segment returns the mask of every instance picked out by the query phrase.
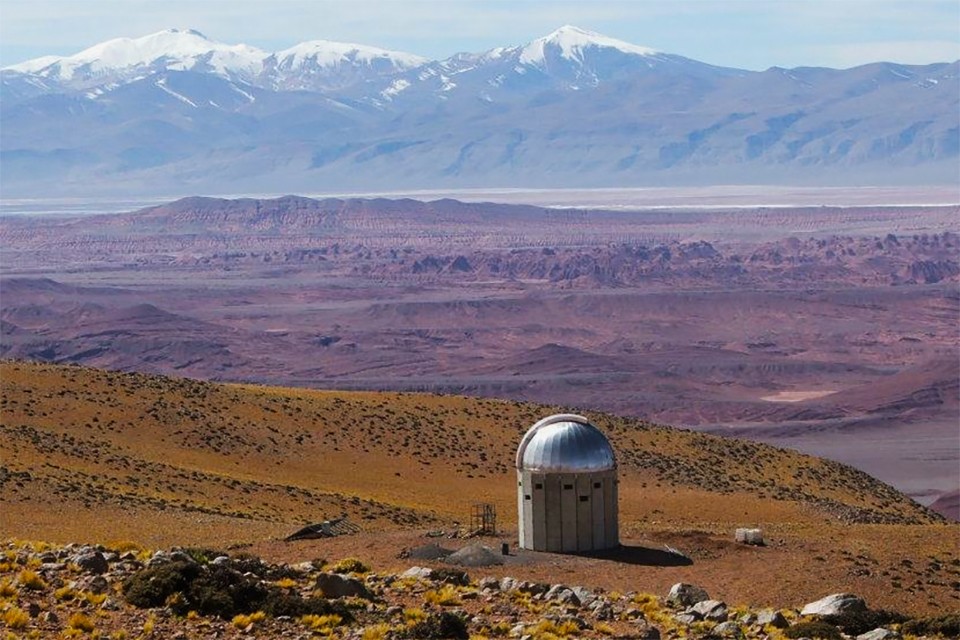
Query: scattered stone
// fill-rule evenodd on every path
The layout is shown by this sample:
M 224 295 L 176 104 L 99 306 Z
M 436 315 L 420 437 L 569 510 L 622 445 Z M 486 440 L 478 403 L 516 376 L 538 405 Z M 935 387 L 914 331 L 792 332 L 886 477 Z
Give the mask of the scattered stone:
M 102 609 L 112 611 L 117 611 L 121 609 L 120 603 L 116 600 L 112 598 L 108 597 L 104 601 L 101 606 Z
M 487 576 L 480 579 L 478 583 L 478 588 L 482 591 L 487 590 L 496 591 L 500 590 L 500 581 L 496 578 Z
M 685 624 L 689 625 L 699 621 L 700 619 L 697 615 L 690 613 L 681 613 L 674 616 L 674 618 L 678 623 Z
M 856 640 L 900 640 L 901 636 L 900 633 L 881 627 L 868 632 L 856 636 Z
M 667 602 L 679 606 L 689 607 L 705 600 L 709 600 L 709 596 L 705 590 L 697 586 L 685 583 L 677 583 L 672 586 L 667 596 Z
M 724 602 L 716 600 L 704 600 L 693 605 L 687 612 L 696 615 L 700 619 L 719 622 L 727 621 L 728 613 L 727 605 Z
M 426 580 L 430 578 L 432 574 L 432 569 L 425 567 L 413 566 L 402 573 L 400 577 L 409 579 L 409 578 Z
M 817 616 L 840 615 L 846 613 L 862 613 L 868 610 L 864 600 L 861 598 L 852 594 L 842 593 L 827 596 L 817 601 L 809 603 L 802 608 L 801 615 L 813 615 Z
M 52 611 L 46 611 L 39 617 L 42 621 L 52 625 L 55 625 L 59 623 L 59 619 L 57 615 Z
M 30 618 L 37 618 L 42 611 L 38 603 L 32 602 L 27 606 L 27 612 Z
M 569 589 L 575 594 L 582 604 L 582 606 L 589 607 L 598 599 L 596 595 L 593 592 L 586 588 L 581 586 L 574 586 Z
M 215 558 L 209 563 L 216 566 L 226 566 L 230 564 L 230 557 L 222 555 Z
M 661 640 L 661 632 L 655 627 L 647 625 L 645 628 L 639 630 L 634 637 L 638 640 Z
M 715 626 L 711 631 L 711 635 L 729 638 L 742 637 L 743 635 L 740 625 L 733 621 L 725 621 Z
M 759 611 L 756 618 L 756 624 L 763 626 L 768 625 L 781 629 L 789 627 L 789 623 L 782 613 L 778 610 L 768 609 Z
M 107 592 L 109 588 L 109 584 L 106 578 L 101 575 L 95 575 L 91 576 L 86 576 L 81 578 L 75 582 L 75 588 L 83 591 L 87 591 L 96 594 L 102 594 Z
M 366 599 L 372 599 L 372 596 L 364 584 L 359 580 L 342 574 L 330 573 L 322 573 L 317 577 L 315 585 L 317 589 L 321 590 L 325 597 L 334 599 L 344 597 L 358 597 Z
M 751 545 L 761 546 L 764 545 L 764 541 L 762 531 L 761 529 L 739 528 L 735 532 L 735 540 L 740 543 Z

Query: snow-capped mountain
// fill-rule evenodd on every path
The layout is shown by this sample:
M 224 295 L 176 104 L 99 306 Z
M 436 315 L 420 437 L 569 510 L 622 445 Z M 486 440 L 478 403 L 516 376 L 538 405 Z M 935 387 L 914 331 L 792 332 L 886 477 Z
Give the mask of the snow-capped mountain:
M 74 55 L 65 57 L 47 56 L 14 65 L 5 70 L 35 75 L 76 88 L 85 88 L 93 84 L 121 81 L 164 70 L 208 72 L 231 78 L 250 79 L 260 72 L 266 52 L 244 44 L 229 45 L 214 41 L 195 30 L 170 29 L 138 38 L 117 38 L 93 46 Z
M 4 193 L 152 190 L 161 192 L 351 190 L 453 187 L 587 187 L 731 182 L 830 183 L 955 181 L 960 169 L 960 62 L 918 66 L 877 63 L 846 70 L 807 68 L 750 71 L 720 67 L 567 26 L 529 42 L 431 61 L 412 54 L 316 39 L 272 54 L 249 46 L 218 43 L 194 31 L 169 30 L 140 38 L 111 40 L 72 56 L 39 58 L 1 70 L 0 155 Z
M 342 43 L 325 40 L 316 40 L 302 43 L 271 55 L 264 62 L 263 78 L 267 79 L 275 89 L 297 90 L 337 89 L 357 83 L 396 74 L 426 64 L 428 60 L 417 55 L 362 45 Z

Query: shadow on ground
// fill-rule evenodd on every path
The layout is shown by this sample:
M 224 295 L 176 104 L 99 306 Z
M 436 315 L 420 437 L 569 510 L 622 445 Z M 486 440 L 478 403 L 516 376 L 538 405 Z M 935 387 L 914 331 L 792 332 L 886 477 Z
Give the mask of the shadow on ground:
M 617 548 L 578 554 L 585 557 L 603 559 L 628 564 L 637 565 L 666 567 L 671 566 L 688 566 L 694 564 L 692 559 L 678 552 L 633 545 L 622 545 Z

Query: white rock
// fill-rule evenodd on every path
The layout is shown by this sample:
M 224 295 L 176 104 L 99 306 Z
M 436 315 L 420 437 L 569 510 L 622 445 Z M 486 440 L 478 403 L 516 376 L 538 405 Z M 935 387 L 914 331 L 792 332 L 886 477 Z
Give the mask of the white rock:
M 801 611 L 801 615 L 814 615 L 818 616 L 837 615 L 849 612 L 866 612 L 867 608 L 863 599 L 852 594 L 842 593 L 832 594 L 814 602 L 808 603 Z

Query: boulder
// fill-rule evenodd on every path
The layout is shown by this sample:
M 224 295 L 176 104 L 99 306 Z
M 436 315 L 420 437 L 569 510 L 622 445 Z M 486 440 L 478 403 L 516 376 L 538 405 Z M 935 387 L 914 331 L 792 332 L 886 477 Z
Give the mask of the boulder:
M 709 596 L 705 590 L 697 586 L 685 583 L 677 583 L 672 586 L 667 596 L 667 602 L 676 605 L 685 607 L 689 607 L 705 600 L 709 600 Z
M 855 640 L 900 640 L 901 635 L 897 632 L 881 627 L 857 636 Z
M 109 588 L 109 584 L 106 578 L 101 575 L 91 575 L 82 577 L 74 583 L 76 589 L 89 592 L 96 594 L 103 594 L 108 592 Z
M 597 600 L 597 596 L 593 592 L 586 588 L 581 586 L 574 586 L 570 589 L 577 597 L 583 606 L 589 607 Z
M 358 597 L 366 599 L 372 599 L 372 596 L 363 583 L 359 580 L 346 575 L 333 573 L 322 573 L 318 575 L 315 585 L 317 589 L 321 590 L 324 596 L 328 598 L 354 597 Z
M 852 594 L 842 593 L 837 593 L 825 597 L 817 601 L 809 603 L 801 610 L 801 615 L 821 616 L 838 615 L 846 613 L 862 613 L 868 610 L 864 600 L 861 598 Z
M 700 620 L 700 618 L 694 614 L 690 613 L 681 613 L 674 616 L 674 618 L 677 622 L 681 624 L 690 625 Z
M 400 574 L 400 578 L 410 578 L 426 580 L 430 578 L 432 574 L 432 569 L 424 567 L 414 566 Z
M 704 600 L 693 605 L 687 612 L 696 615 L 700 619 L 718 622 L 722 622 L 727 620 L 728 614 L 727 606 L 724 602 L 716 600 Z
M 783 629 L 788 627 L 789 623 L 782 613 L 778 610 L 766 609 L 757 613 L 756 622 L 757 624 L 762 626 L 769 625 L 779 629 Z
M 72 562 L 86 572 L 99 575 L 107 572 L 109 567 L 104 555 L 99 551 L 79 554 L 72 559 Z

